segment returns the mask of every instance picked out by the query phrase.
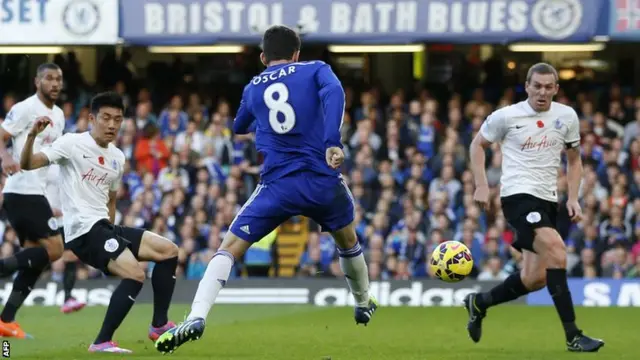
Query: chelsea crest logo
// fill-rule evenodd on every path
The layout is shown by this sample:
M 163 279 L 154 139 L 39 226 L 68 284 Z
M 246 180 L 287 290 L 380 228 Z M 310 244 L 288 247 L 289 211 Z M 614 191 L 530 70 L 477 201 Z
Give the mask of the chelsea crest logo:
M 88 36 L 94 33 L 99 27 L 101 20 L 100 8 L 97 2 L 93 0 L 70 0 L 64 9 L 62 16 L 62 22 L 69 33 L 76 36 Z
M 531 13 L 531 24 L 534 30 L 543 38 L 554 40 L 562 40 L 570 37 L 578 32 L 583 22 L 583 2 L 579 0 L 537 0 L 533 6 Z

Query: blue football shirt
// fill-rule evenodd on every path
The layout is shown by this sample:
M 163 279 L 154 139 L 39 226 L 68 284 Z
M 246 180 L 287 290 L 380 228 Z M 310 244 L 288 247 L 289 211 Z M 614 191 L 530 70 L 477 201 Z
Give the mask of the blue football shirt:
M 244 134 L 256 131 L 256 149 L 265 156 L 261 175 L 262 181 L 269 182 L 297 172 L 308 171 L 321 175 L 338 176 L 339 172 L 328 165 L 325 158 L 326 148 L 334 146 L 342 148 L 340 137 L 340 128 L 342 124 L 345 104 L 344 91 L 340 82 L 328 64 L 321 61 L 310 61 L 281 64 L 271 66 L 254 78 L 244 89 L 240 106 L 233 125 L 234 134 Z

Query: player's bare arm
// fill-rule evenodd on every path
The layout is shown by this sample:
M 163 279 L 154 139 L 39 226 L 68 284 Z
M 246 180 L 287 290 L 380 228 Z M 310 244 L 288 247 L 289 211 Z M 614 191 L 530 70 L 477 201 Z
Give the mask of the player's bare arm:
M 476 188 L 474 195 L 474 199 L 482 208 L 486 208 L 488 206 L 489 198 L 489 187 L 485 169 L 486 159 L 485 149 L 493 144 L 488 140 L 479 132 L 473 140 L 470 146 L 470 164 L 473 175 Z
M 578 199 L 579 190 L 582 177 L 583 169 L 580 151 L 580 147 L 573 147 L 566 150 L 567 160 L 567 172 L 568 194 L 567 209 L 572 221 L 580 221 L 582 214 Z
M 2 163 L 2 169 L 4 174 L 8 175 L 12 175 L 20 170 L 20 166 L 13 158 L 8 152 L 6 148 L 6 143 L 12 138 L 12 134 L 11 134 L 2 127 L 0 127 L 0 159 Z
M 116 209 L 117 191 L 110 191 L 109 194 L 109 198 L 107 206 L 108 206 L 110 223 L 114 224 L 115 223 Z
M 44 167 L 49 165 L 49 159 L 45 154 L 41 152 L 33 154 L 33 146 L 37 135 L 45 129 L 51 123 L 51 119 L 47 117 L 39 117 L 35 122 L 27 137 L 20 159 L 20 166 L 26 170 L 32 170 Z

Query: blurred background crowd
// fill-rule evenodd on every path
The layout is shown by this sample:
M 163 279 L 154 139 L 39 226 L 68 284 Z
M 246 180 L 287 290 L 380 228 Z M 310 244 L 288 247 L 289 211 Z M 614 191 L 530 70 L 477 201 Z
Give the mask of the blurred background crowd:
M 468 146 L 489 112 L 525 99 L 522 76 L 502 74 L 506 64 L 494 58 L 482 64 L 466 62 L 464 73 L 453 74 L 449 80 L 435 84 L 419 80 L 398 88 L 390 88 L 373 81 L 356 81 L 341 68 L 334 66 L 345 87 L 346 109 L 342 138 L 348 160 L 341 169 L 357 202 L 357 234 L 366 251 L 371 279 L 408 279 L 428 277 L 426 262 L 435 246 L 445 240 L 463 241 L 471 250 L 476 264 L 472 277 L 482 280 L 502 280 L 519 267 L 520 255 L 509 247 L 515 236 L 505 223 L 498 198 L 502 156 L 498 145 L 487 150 L 487 175 L 492 191 L 492 206 L 483 212 L 473 202 L 474 182 L 468 166 Z M 233 71 L 226 74 L 225 80 L 204 86 L 196 80 L 199 68 L 181 60 L 139 69 L 128 56 L 106 55 L 100 65 L 96 82 L 88 84 L 74 55 L 56 56 L 55 60 L 63 69 L 66 83 L 61 105 L 67 120 L 66 132 L 88 131 L 88 100 L 98 90 L 112 89 L 124 95 L 129 110 L 117 144 L 127 157 L 126 171 L 118 197 L 117 222 L 127 226 L 142 227 L 161 234 L 180 246 L 179 271 L 184 278 L 199 279 L 234 217 L 258 183 L 262 158 L 255 150 L 253 135 L 235 136 L 230 129 L 243 85 L 261 70 L 255 53 L 231 59 Z M 572 277 L 640 278 L 640 116 L 640 98 L 615 82 L 600 88 L 563 80 L 557 101 L 573 106 L 580 116 L 584 175 L 579 197 L 586 217 L 580 223 L 571 224 L 564 210 L 566 187 L 564 168 L 559 170 L 559 228 L 569 250 L 569 269 Z M 303 239 L 290 276 L 327 277 L 341 276 L 331 235 L 319 232 L 317 225 L 305 219 L 291 219 L 290 224 Z M 236 265 L 233 276 L 280 276 L 283 232 L 275 231 Z M 31 78 L 3 72 L 0 113 L 0 122 L 14 103 L 30 95 Z M 17 250 L 18 239 L 6 220 L 6 214 L 0 214 L 1 256 L 6 256 Z M 103 276 L 92 268 L 79 267 L 80 279 Z M 54 279 L 61 278 L 63 265 L 56 263 L 49 274 Z M 333 65 L 333 59 L 326 53 L 312 54 L 308 58 L 320 58 Z

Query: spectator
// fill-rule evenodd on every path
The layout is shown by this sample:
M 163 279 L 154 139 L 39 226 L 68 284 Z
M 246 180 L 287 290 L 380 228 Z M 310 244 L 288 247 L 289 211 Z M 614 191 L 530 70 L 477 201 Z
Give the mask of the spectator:
M 161 139 L 159 129 L 153 124 L 147 124 L 143 129 L 143 137 L 138 140 L 135 149 L 135 158 L 138 172 L 150 172 L 155 175 L 159 174 L 160 170 L 167 166 L 167 162 L 169 158 L 170 152 L 167 146 Z
M 500 280 L 519 269 L 522 256 L 510 247 L 515 235 L 505 222 L 499 198 L 499 181 L 502 171 L 502 153 L 496 144 L 487 150 L 487 175 L 491 196 L 490 207 L 484 212 L 473 201 L 474 184 L 466 153 L 469 143 L 491 111 L 518 102 L 522 97 L 517 88 L 492 85 L 457 93 L 432 86 L 393 90 L 386 94 L 379 86 L 362 87 L 353 84 L 345 87 L 346 106 L 341 134 L 347 158 L 341 172 L 356 202 L 356 231 L 366 255 L 372 280 L 427 278 L 426 260 L 438 244 L 447 240 L 463 241 L 471 250 L 476 264 L 472 276 L 482 280 Z M 233 135 L 231 128 L 237 103 L 229 96 L 235 92 L 221 86 L 200 91 L 199 82 L 187 82 L 184 75 L 191 72 L 186 63 L 176 62 L 174 70 L 166 79 L 132 79 L 132 72 L 112 72 L 103 85 L 126 95 L 133 112 L 123 125 L 118 144 L 127 157 L 122 187 L 118 192 L 117 221 L 135 226 L 147 226 L 180 245 L 179 273 L 190 279 L 200 278 L 208 261 L 237 213 L 258 184 L 263 158 L 255 149 L 254 135 Z M 606 276 L 621 278 L 639 278 L 640 267 L 640 99 L 631 92 L 613 85 L 601 97 L 596 91 L 567 88 L 556 100 L 571 104 L 579 112 L 584 177 L 578 193 L 585 217 L 579 224 L 571 224 L 561 216 L 559 222 L 566 239 L 570 276 L 587 278 Z M 329 236 L 312 228 L 296 270 L 298 276 L 341 277 L 333 243 Z M 90 129 L 85 90 L 71 89 L 74 96 L 62 104 L 67 122 L 66 131 L 81 132 Z M 234 275 L 273 275 L 278 255 L 258 251 L 237 266 Z M 0 248 L 3 253 L 12 252 L 16 235 L 1 217 L 0 228 L 4 241 Z M 559 172 L 559 207 L 563 209 L 566 199 L 566 175 L 562 168 Z M 0 117 L 4 116 L 19 97 L 5 92 Z M 93 269 L 81 268 L 77 274 L 84 277 L 99 276 Z M 178 93 L 185 94 L 186 106 Z M 169 94 L 169 104 L 162 108 Z

